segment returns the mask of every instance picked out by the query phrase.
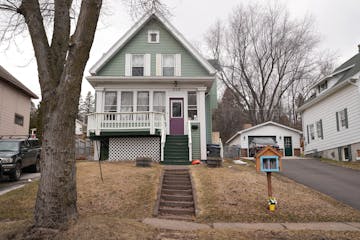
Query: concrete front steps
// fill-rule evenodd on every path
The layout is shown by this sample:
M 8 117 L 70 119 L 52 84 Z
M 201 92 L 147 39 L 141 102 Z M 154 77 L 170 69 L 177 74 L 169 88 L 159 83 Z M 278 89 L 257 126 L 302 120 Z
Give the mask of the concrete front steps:
M 188 168 L 165 168 L 163 176 L 160 196 L 158 200 L 159 202 L 158 216 L 161 218 L 183 220 L 192 220 L 195 216 L 195 208 L 191 180 L 189 170 Z

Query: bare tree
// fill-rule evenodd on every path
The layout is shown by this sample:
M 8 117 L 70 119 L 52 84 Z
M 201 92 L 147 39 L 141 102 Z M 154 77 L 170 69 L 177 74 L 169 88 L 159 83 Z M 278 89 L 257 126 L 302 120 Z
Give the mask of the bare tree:
M 83 73 L 93 41 L 102 3 L 102 0 L 82 0 L 79 13 L 74 24 L 75 28 L 71 32 L 71 22 L 73 18 L 71 8 L 73 4 L 73 0 L 63 0 L 47 1 L 29 0 L 15 1 L 1 0 L 0 5 L 1 12 L 11 17 L 2 38 L 14 34 L 18 30 L 23 31 L 25 23 L 30 35 L 33 46 L 38 68 L 38 73 L 42 97 L 42 122 L 43 126 L 42 147 L 42 159 L 41 164 L 42 174 L 36 201 L 35 212 L 35 227 L 42 228 L 58 228 L 66 226 L 69 221 L 77 218 L 77 209 L 76 204 L 77 198 L 74 141 L 75 118 L 77 114 L 77 104 L 79 100 Z M 51 27 L 52 34 L 47 33 L 46 24 L 51 22 L 53 23 Z
M 103 0 L 0 0 L 1 43 L 14 38 L 17 34 L 21 34 L 27 29 L 31 39 L 37 64 L 42 98 L 41 107 L 43 131 L 42 136 L 42 157 L 41 164 L 42 174 L 36 201 L 35 212 L 35 229 L 43 229 L 50 228 L 59 229 L 68 226 L 69 222 L 77 218 L 76 168 L 75 161 L 75 145 L 74 132 L 84 68 L 89 57 L 89 52 L 93 42 Z M 162 6 L 158 0 L 148 0 L 147 2 L 157 2 L 156 7 Z M 146 2 L 145 0 L 134 0 L 133 3 L 139 2 Z M 148 8 L 143 8 L 143 11 L 148 11 Z
M 248 113 L 252 123 L 256 124 L 274 119 L 275 113 L 280 117 L 282 103 L 285 94 L 294 83 L 303 81 L 313 71 L 316 64 L 316 58 L 314 54 L 318 39 L 313 32 L 311 19 L 292 20 L 283 7 L 268 5 L 269 6 L 250 5 L 237 7 L 230 16 L 227 24 L 216 22 L 206 35 L 207 44 L 213 57 L 217 58 L 222 66 L 219 76 L 227 88 L 231 89 L 239 105 L 244 106 Z

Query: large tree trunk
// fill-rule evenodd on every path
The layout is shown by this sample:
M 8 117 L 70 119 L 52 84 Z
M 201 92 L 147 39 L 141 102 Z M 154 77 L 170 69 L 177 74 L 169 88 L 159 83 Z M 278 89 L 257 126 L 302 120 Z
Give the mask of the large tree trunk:
M 29 30 L 33 45 L 38 67 L 39 79 L 42 95 L 43 127 L 41 167 L 42 171 L 35 209 L 35 227 L 42 228 L 53 228 L 57 229 L 67 227 L 70 220 L 77 218 L 76 168 L 75 163 L 75 119 L 77 114 L 83 73 L 93 41 L 102 3 L 102 0 L 82 0 L 80 12 L 77 21 L 75 32 L 70 38 L 70 11 L 72 0 L 55 0 L 53 33 L 50 46 L 49 45 L 38 0 L 23 0 L 18 12 L 23 15 Z
M 35 209 L 35 226 L 39 227 L 54 228 L 63 227 L 60 225 L 66 225 L 71 220 L 77 218 L 77 208 L 76 203 L 77 199 L 76 182 L 75 149 L 75 143 L 74 132 L 78 98 L 80 94 L 80 84 L 76 88 L 59 91 L 63 94 L 53 96 L 51 99 L 44 99 L 43 132 L 42 150 L 43 149 L 41 166 L 42 172 Z M 74 81 L 70 76 L 66 79 L 70 81 Z

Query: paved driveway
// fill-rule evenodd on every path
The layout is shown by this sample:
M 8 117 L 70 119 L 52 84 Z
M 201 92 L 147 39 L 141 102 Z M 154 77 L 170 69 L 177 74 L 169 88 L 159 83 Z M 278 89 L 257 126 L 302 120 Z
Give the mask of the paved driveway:
M 334 198 L 359 210 L 360 210 L 360 171 L 336 166 L 321 162 L 319 160 L 309 159 L 287 159 L 283 160 L 283 170 L 282 174 L 296 181 Z
M 4 176 L 2 180 L 0 180 L 0 196 L 7 193 L 11 191 L 22 187 L 26 185 L 25 184 L 32 182 L 32 181 L 40 178 L 40 173 L 23 173 L 19 181 L 11 181 L 6 177 L 8 176 Z

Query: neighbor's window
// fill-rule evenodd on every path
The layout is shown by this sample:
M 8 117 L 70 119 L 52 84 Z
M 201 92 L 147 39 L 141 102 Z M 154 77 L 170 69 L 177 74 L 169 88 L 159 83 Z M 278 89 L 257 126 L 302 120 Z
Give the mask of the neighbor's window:
M 161 112 L 165 113 L 165 92 L 154 91 L 153 102 L 153 111 L 157 112 Z
M 311 140 L 314 140 L 315 138 L 314 124 L 310 124 L 312 125 L 309 125 L 310 137 Z
M 107 91 L 109 92 L 105 92 L 105 98 L 104 111 L 107 112 L 117 112 L 117 92 L 115 91 Z
M 196 92 L 188 92 L 188 116 L 189 120 L 197 120 L 197 96 Z
M 175 70 L 175 55 L 171 54 L 166 54 L 162 55 L 162 64 L 163 76 L 174 76 Z
M 24 117 L 22 115 L 15 113 L 15 118 L 14 120 L 15 124 L 22 126 L 24 125 Z
M 326 81 L 328 80 L 325 81 L 318 85 L 318 87 L 319 93 L 327 89 L 328 82 Z
M 317 137 L 320 139 L 324 138 L 323 137 L 323 131 L 322 124 L 322 120 L 318 121 L 317 120 L 316 125 Z
M 159 31 L 148 31 L 148 43 L 159 43 Z
M 339 112 L 340 120 L 340 125 L 342 128 L 346 127 L 346 120 L 347 122 L 346 116 L 345 109 Z
M 132 57 L 132 76 L 144 76 L 144 55 L 140 54 L 133 54 Z

